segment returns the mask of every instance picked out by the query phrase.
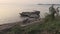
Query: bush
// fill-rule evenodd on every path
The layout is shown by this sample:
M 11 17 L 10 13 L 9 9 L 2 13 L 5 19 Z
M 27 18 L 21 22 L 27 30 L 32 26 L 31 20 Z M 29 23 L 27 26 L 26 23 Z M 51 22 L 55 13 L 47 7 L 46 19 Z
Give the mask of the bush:
M 21 34 L 22 31 L 20 26 L 18 25 L 16 25 L 10 29 L 8 33 L 7 31 L 7 34 Z

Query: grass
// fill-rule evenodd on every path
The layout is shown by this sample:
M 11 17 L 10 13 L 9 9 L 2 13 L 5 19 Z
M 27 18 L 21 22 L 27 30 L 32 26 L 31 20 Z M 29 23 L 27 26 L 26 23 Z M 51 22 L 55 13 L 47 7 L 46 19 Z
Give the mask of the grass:
M 48 14 L 46 17 L 45 15 L 44 22 L 43 24 L 35 24 L 31 26 L 28 26 L 28 28 L 24 29 L 21 28 L 18 24 L 11 29 L 10 30 L 8 33 L 8 34 L 60 34 L 60 17 L 59 19 L 60 16 L 54 18 L 56 19 L 52 20 L 52 16 Z M 44 32 L 45 32 L 46 33 L 44 33 Z
M 39 34 L 43 33 L 43 30 L 45 32 L 46 30 L 46 33 L 55 34 L 60 34 L 60 17 L 59 19 L 60 16 L 54 17 L 56 18 L 52 20 L 52 16 L 51 15 L 47 15 L 44 19 L 45 20 L 43 24 L 39 24 L 31 27 L 31 29 L 26 29 L 31 31 L 28 32 L 32 33 L 36 33 L 35 34 L 39 32 Z
M 10 29 L 7 33 L 8 34 L 21 34 L 22 31 L 20 25 L 18 24 L 16 25 Z

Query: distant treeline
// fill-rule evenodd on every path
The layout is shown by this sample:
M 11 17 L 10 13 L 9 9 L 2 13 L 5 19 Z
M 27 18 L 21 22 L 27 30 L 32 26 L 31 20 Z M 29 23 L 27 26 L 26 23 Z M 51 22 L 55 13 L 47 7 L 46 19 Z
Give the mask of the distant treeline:
M 60 5 L 60 4 L 36 4 L 39 5 Z

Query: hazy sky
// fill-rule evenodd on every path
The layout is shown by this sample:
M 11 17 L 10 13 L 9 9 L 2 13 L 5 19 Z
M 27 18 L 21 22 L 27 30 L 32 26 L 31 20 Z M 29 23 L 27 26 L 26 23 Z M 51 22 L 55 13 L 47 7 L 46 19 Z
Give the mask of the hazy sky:
M 0 4 L 32 4 L 43 3 L 48 3 L 59 4 L 60 2 L 60 0 L 0 0 Z

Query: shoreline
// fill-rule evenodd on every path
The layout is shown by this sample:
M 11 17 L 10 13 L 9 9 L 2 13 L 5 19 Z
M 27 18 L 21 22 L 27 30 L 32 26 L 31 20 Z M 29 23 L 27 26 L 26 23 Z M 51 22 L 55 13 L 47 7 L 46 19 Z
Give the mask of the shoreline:
M 1 24 L 0 27 L 0 31 L 1 31 L 12 28 L 14 26 L 18 23 L 21 23 L 21 20 L 20 22 L 16 22 L 10 23 Z

